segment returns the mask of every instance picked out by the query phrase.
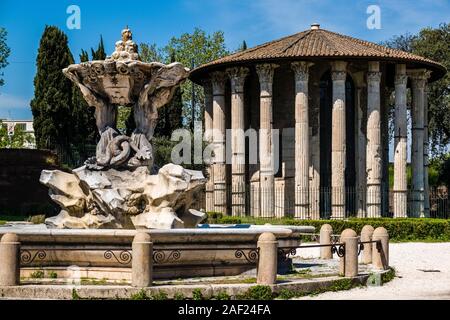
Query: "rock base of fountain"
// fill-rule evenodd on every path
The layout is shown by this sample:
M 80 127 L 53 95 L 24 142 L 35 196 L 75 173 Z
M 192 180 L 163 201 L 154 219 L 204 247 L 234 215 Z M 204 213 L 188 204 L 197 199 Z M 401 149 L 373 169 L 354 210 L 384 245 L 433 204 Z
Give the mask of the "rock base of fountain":
M 49 195 L 62 209 L 59 215 L 46 219 L 46 225 L 51 228 L 88 229 L 122 228 L 129 229 L 161 229 L 192 228 L 206 218 L 206 213 L 191 209 L 203 191 L 205 180 L 203 174 L 199 171 L 188 170 L 178 165 L 166 164 L 156 174 L 152 174 L 147 167 L 139 167 L 134 170 L 122 170 L 110 169 L 102 171 L 92 170 L 84 166 L 67 173 L 59 170 L 43 170 L 39 181 L 50 189 Z

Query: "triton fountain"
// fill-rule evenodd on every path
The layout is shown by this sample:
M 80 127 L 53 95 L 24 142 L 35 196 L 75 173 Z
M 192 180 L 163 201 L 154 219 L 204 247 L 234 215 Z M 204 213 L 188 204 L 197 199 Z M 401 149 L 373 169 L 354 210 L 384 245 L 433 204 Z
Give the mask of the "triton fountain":
M 103 61 L 92 61 L 71 65 L 63 70 L 64 75 L 78 86 L 89 106 L 95 108 L 95 118 L 100 137 L 95 156 L 86 160 L 85 165 L 68 173 L 56 170 L 42 172 L 40 181 L 50 188 L 50 196 L 62 209 L 59 215 L 46 220 L 47 226 L 58 228 L 154 228 L 165 229 L 193 227 L 204 218 L 204 213 L 191 209 L 191 203 L 202 189 L 205 180 L 201 172 L 187 170 L 180 166 L 172 164 L 165 165 L 157 172 L 153 172 L 153 151 L 151 141 L 158 118 L 158 110 L 170 101 L 175 91 L 188 75 L 190 71 L 178 62 L 167 65 L 157 62 L 147 63 L 140 61 L 137 51 L 137 45 L 133 42 L 131 30 L 127 28 L 122 31 L 122 40 L 116 42 L 115 51 Z M 132 107 L 136 128 L 130 137 L 120 133 L 116 128 L 117 106 Z

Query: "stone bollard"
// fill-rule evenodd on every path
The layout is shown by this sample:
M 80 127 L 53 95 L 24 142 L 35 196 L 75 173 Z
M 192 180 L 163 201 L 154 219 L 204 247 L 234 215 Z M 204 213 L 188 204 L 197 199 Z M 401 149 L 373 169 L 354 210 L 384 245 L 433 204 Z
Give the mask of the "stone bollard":
M 325 224 L 321 226 L 320 233 L 320 245 L 328 245 L 332 243 L 331 238 L 333 230 L 331 225 L 327 224 Z M 331 246 L 326 246 L 324 247 L 320 247 L 320 258 L 323 259 L 332 259 L 332 250 Z
M 362 228 L 361 232 L 360 241 L 362 242 L 371 241 L 373 236 L 374 228 L 370 225 L 366 225 Z M 364 264 L 368 264 L 372 263 L 372 244 L 368 243 L 369 244 L 364 244 L 364 248 L 362 254 L 362 263 Z
M 345 229 L 341 234 L 340 239 L 340 243 L 345 243 L 345 252 L 344 256 L 340 258 L 340 275 L 347 277 L 353 277 L 358 275 L 358 239 L 357 235 L 355 231 L 351 229 Z
M 11 233 L 7 233 L 3 235 L 0 241 L 0 286 L 12 286 L 20 284 L 20 246 L 19 237 L 15 234 Z
M 377 242 L 373 243 L 372 252 L 372 264 L 374 269 L 382 270 L 386 270 L 389 266 L 389 236 L 387 230 L 383 227 L 379 227 L 374 230 L 372 238 L 374 240 L 378 240 L 382 241 L 380 246 Z
M 258 239 L 257 246 L 259 249 L 259 258 L 257 270 L 257 284 L 270 285 L 276 283 L 277 271 L 277 260 L 278 242 L 274 234 L 269 232 L 265 232 L 260 235 Z
M 138 232 L 135 236 L 133 240 L 132 247 L 132 286 L 137 287 L 147 287 L 152 285 L 153 275 L 153 243 L 151 242 L 151 238 L 149 234 L 145 232 Z

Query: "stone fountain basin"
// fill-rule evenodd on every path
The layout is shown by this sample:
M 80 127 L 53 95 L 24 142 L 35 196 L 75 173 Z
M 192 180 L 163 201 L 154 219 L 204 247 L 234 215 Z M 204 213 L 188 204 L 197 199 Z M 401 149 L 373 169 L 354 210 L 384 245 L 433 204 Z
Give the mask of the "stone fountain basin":
M 313 233 L 316 228 L 309 226 L 272 226 L 268 225 L 243 228 L 221 225 L 208 228 L 157 230 L 159 229 L 146 230 L 152 237 L 154 252 L 154 279 L 169 279 L 200 276 L 225 276 L 238 275 L 256 268 L 256 261 L 251 259 L 252 248 L 256 248 L 256 243 L 259 235 L 265 232 L 273 232 L 279 242 L 279 249 L 300 245 L 300 233 Z M 21 260 L 22 275 L 26 275 L 41 268 L 48 270 L 56 269 L 60 271 L 75 266 L 82 268 L 88 274 L 95 274 L 94 278 L 103 278 L 106 273 L 108 279 L 128 279 L 131 265 L 131 243 L 137 231 L 122 229 L 47 229 L 45 225 L 8 224 L 0 227 L 0 236 L 9 232 L 16 233 L 19 237 L 22 249 Z M 285 269 L 290 260 L 285 260 L 280 256 L 279 269 Z M 242 255 L 237 254 L 238 250 L 242 250 Z M 27 254 L 31 257 L 27 261 Z

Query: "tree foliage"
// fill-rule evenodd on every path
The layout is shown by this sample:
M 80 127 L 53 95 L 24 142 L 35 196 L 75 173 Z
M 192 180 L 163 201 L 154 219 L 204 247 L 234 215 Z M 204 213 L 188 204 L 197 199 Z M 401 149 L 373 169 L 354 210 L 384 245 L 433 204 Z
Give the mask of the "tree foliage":
M 1 71 L 3 69 L 8 65 L 8 61 L 7 60 L 10 54 L 10 49 L 7 44 L 6 42 L 7 38 L 7 32 L 5 28 L 1 27 L 0 26 L 0 86 L 4 85 L 3 73 Z
M 93 60 L 102 60 L 106 59 L 106 55 L 107 57 L 104 47 L 104 45 L 102 36 L 100 36 L 100 41 L 98 46 L 96 50 L 95 51 L 92 47 L 91 50 L 92 61 Z
M 238 47 L 237 52 L 239 52 L 247 50 L 248 47 L 246 42 L 247 41 L 243 40 L 242 44 Z
M 32 114 L 33 113 L 36 142 L 38 148 L 45 148 L 57 146 L 64 148 L 69 148 L 71 138 L 74 134 L 76 124 L 73 120 L 72 113 L 72 108 L 73 84 L 62 74 L 62 69 L 73 63 L 73 58 L 68 46 L 68 40 L 66 35 L 60 30 L 53 26 L 46 26 L 41 39 L 36 62 L 37 70 L 34 80 L 34 97 L 31 103 Z
M 442 64 L 448 69 L 450 68 L 450 24 L 444 23 L 437 28 L 427 28 L 423 29 L 416 35 L 408 34 L 396 36 L 382 44 L 392 48 L 395 48 L 429 58 Z M 448 73 L 441 79 L 429 84 L 428 105 L 428 109 L 429 129 L 431 144 L 430 143 L 432 153 L 437 154 L 443 153 L 450 142 L 450 76 Z
M 165 63 L 167 59 L 165 53 L 163 49 L 157 47 L 156 43 L 151 44 L 141 43 L 139 47 L 139 56 L 142 61 L 147 62 L 158 62 Z
M 210 34 L 196 27 L 192 33 L 185 33 L 178 37 L 173 37 L 164 49 L 165 54 L 170 57 L 171 53 L 175 52 L 176 60 L 186 66 L 192 69 L 216 59 L 220 58 L 229 53 L 225 45 L 224 35 L 222 31 L 217 31 Z M 183 114 L 184 124 L 193 128 L 193 121 L 203 121 L 204 99 L 204 95 L 203 88 L 188 79 L 181 87 L 182 92 L 183 110 Z
M 450 144 L 450 76 L 448 71 L 445 76 L 441 79 L 428 85 L 429 92 L 428 97 L 429 123 L 430 137 L 433 142 L 434 152 L 441 153 L 444 151 L 446 145 Z M 450 24 L 446 24 L 441 24 L 437 29 L 427 28 L 423 29 L 419 34 L 418 38 L 414 40 L 412 45 L 414 53 L 429 58 L 442 64 L 450 71 Z
M 86 144 L 91 145 L 95 144 L 99 137 L 98 129 L 97 129 L 95 121 L 95 109 L 88 106 L 79 89 L 74 83 L 73 86 L 73 100 L 72 98 L 73 111 L 72 115 L 77 124 L 77 131 L 73 139 L 75 146 L 79 151 L 82 157 L 86 158 L 90 155 L 84 153 L 86 148 L 82 147 Z M 102 35 L 96 50 L 91 47 L 91 60 L 104 60 L 106 57 Z M 86 62 L 90 60 L 88 52 L 82 49 L 79 57 L 81 62 Z

